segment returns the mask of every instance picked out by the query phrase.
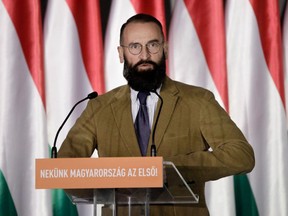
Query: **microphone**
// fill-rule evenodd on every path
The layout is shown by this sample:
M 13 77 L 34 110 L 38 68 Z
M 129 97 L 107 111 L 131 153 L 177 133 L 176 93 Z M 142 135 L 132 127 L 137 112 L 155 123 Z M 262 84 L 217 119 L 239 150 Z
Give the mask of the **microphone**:
M 162 109 L 163 101 L 162 97 L 158 94 L 156 90 L 152 90 L 152 92 L 156 94 L 160 100 L 161 104 L 160 102 L 159 113 L 158 111 L 154 126 L 152 133 L 152 142 L 150 155 L 154 157 L 155 156 L 157 156 L 157 154 L 155 142 L 155 133 L 158 122 L 159 117 Z
M 88 96 L 81 100 L 76 103 L 71 110 L 60 127 L 57 132 L 55 137 L 53 146 L 51 152 L 51 158 L 57 158 L 57 150 L 56 143 L 59 133 L 66 122 L 74 110 L 77 105 L 84 101 L 88 99 L 92 99 L 97 97 L 98 95 L 98 93 L 97 92 L 93 92 L 89 94 L 88 95 Z

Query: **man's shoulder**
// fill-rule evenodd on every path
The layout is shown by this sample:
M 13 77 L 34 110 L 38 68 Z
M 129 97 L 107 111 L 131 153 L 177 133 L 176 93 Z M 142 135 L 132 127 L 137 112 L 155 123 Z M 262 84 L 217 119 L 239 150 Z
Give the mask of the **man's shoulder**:
M 127 85 L 122 85 L 117 87 L 113 89 L 112 89 L 101 95 L 102 97 L 106 97 L 117 96 L 120 94 L 121 95 L 127 93 L 127 90 L 129 90 L 129 86 Z
M 209 90 L 200 86 L 193 85 L 186 83 L 174 80 L 170 78 L 167 78 L 166 81 L 166 85 L 169 89 L 173 89 L 174 87 L 174 91 L 181 95 L 190 96 L 194 97 L 194 96 L 198 97 L 197 96 L 201 97 L 204 95 L 213 95 L 213 93 Z
M 95 97 L 94 102 L 99 104 L 99 102 L 102 106 L 106 104 L 106 105 L 111 103 L 116 100 L 118 100 L 125 97 L 129 96 L 129 86 L 125 85 L 122 85 L 106 92 L 107 93 L 100 94 L 96 99 Z

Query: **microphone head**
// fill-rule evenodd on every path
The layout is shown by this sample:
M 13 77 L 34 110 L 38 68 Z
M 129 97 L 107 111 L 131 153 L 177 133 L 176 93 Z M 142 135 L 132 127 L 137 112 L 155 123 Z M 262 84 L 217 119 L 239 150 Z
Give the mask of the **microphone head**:
M 98 95 L 99 94 L 95 91 L 93 92 L 89 94 L 88 94 L 87 98 L 88 96 L 88 99 L 92 99 L 97 97 Z

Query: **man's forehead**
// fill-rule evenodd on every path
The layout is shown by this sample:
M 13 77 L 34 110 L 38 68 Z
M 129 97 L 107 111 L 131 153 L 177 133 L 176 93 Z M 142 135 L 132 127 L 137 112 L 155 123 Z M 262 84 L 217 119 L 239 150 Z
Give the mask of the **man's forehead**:
M 140 22 L 132 22 L 134 23 L 129 23 L 124 30 L 123 35 L 124 42 L 126 40 L 128 40 L 130 42 L 136 40 L 142 40 L 146 41 L 155 40 L 162 40 L 161 31 L 158 25 L 152 22 L 144 22 L 146 23 Z

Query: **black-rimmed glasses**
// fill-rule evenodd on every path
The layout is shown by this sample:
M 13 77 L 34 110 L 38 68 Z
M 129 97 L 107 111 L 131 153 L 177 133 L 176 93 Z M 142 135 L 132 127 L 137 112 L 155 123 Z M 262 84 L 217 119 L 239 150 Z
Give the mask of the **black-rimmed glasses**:
M 128 48 L 129 52 L 134 55 L 138 55 L 142 52 L 143 46 L 142 44 L 138 43 L 132 43 L 127 46 L 121 45 L 121 47 L 123 47 Z M 157 41 L 151 41 L 153 42 L 148 42 L 145 46 L 150 54 L 154 54 L 158 53 L 163 43 L 155 42 Z

